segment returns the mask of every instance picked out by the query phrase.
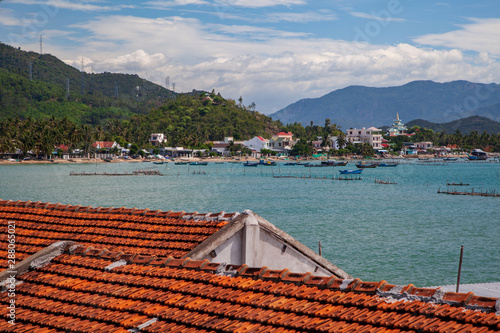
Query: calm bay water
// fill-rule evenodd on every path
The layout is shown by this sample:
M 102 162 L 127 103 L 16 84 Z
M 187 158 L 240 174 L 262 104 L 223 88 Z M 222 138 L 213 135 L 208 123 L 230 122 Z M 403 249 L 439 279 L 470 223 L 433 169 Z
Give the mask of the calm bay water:
M 461 283 L 500 282 L 500 198 L 446 195 L 437 193 L 438 188 L 445 189 L 447 181 L 469 183 L 470 186 L 454 187 L 458 190 L 493 191 L 500 192 L 500 163 L 451 163 L 445 165 L 402 164 L 394 168 L 364 169 L 361 181 L 349 181 L 283 178 L 273 178 L 272 174 L 293 175 L 338 175 L 338 169 L 356 168 L 351 162 L 347 167 L 325 168 L 305 168 L 301 166 L 285 166 L 245 168 L 240 164 L 219 164 L 211 163 L 207 166 L 169 165 L 155 165 L 151 163 L 123 163 L 28 165 L 0 165 L 0 198 L 110 207 L 132 207 L 193 212 L 239 212 L 250 209 L 316 251 L 321 240 L 323 256 L 353 276 L 366 281 L 385 280 L 393 284 L 413 284 L 420 286 L 456 284 L 460 246 L 465 247 Z M 138 169 L 159 169 L 165 176 L 108 177 L 104 176 L 69 176 L 70 172 L 131 172 Z M 396 181 L 397 185 L 381 185 L 374 182 L 375 178 Z

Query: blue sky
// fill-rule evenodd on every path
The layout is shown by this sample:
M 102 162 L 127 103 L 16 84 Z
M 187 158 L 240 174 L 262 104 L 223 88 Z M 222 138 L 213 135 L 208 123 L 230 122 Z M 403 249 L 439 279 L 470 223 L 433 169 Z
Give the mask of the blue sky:
M 361 85 L 381 87 L 399 85 L 415 80 L 431 80 L 442 82 L 462 79 L 477 82 L 500 82 L 500 0 L 446 2 L 398 0 L 371 1 L 367 0 L 342 1 L 310 0 L 206 0 L 134 1 L 0 0 L 0 41 L 25 50 L 39 51 L 39 35 L 43 37 L 43 52 L 51 54 L 80 69 L 83 58 L 84 71 L 133 73 L 165 86 L 167 76 L 178 92 L 199 89 L 220 92 L 224 97 L 238 99 L 242 95 L 244 104 L 255 102 L 259 111 L 266 114 L 274 112 L 302 98 L 313 98 L 350 85 Z

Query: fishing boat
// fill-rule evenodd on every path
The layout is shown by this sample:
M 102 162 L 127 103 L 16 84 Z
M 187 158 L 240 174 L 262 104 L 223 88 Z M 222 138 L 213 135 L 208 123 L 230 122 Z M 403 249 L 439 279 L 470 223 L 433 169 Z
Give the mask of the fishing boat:
M 208 162 L 191 162 L 190 165 L 193 165 L 204 166 L 208 165 Z
M 361 168 L 376 168 L 377 166 L 377 164 L 373 163 L 367 164 L 369 163 L 360 162 L 362 163 L 358 163 L 357 162 L 356 167 Z
M 442 160 L 447 161 L 456 161 L 459 159 L 457 158 L 453 158 L 447 157 L 449 158 L 445 158 Z
M 153 164 L 162 165 L 166 163 L 163 161 L 153 161 Z
M 381 167 L 395 167 L 399 164 L 397 163 L 379 163 L 378 166 Z
M 178 161 L 180 162 L 174 162 L 175 165 L 186 165 L 190 162 L 184 162 Z
M 275 166 L 277 163 L 275 161 L 267 160 L 260 160 L 258 164 L 260 165 L 267 166 Z
M 295 162 L 288 162 L 283 165 L 287 166 L 295 166 L 298 164 Z
M 346 166 L 348 163 L 348 161 L 336 161 L 335 164 L 335 166 Z
M 255 163 L 249 162 L 248 161 L 242 164 L 246 167 L 256 167 L 260 164 L 256 162 Z
M 346 170 L 340 170 L 338 171 L 342 174 L 361 174 L 363 170 L 361 169 L 354 170 L 348 169 Z
M 474 149 L 468 157 L 469 160 L 487 160 L 488 158 L 488 157 L 487 153 L 480 149 Z
M 215 162 L 215 164 L 224 164 L 224 162 Z

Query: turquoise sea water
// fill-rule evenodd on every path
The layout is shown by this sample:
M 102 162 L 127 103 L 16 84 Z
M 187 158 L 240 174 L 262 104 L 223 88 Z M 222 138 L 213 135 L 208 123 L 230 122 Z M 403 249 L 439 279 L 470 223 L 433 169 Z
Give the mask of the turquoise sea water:
M 300 166 L 285 166 L 246 168 L 239 164 L 210 164 L 205 166 L 141 163 L 60 164 L 54 165 L 0 165 L 0 198 L 110 207 L 131 207 L 193 212 L 240 212 L 249 208 L 317 252 L 321 240 L 323 256 L 353 276 L 366 281 L 385 280 L 393 284 L 413 284 L 420 286 L 456 284 L 460 247 L 464 245 L 464 259 L 462 269 L 461 283 L 500 282 L 500 198 L 446 195 L 437 193 L 439 188 L 446 189 L 447 181 L 469 183 L 470 186 L 454 187 L 458 190 L 493 191 L 500 192 L 500 163 L 451 163 L 444 165 L 401 164 L 394 168 L 365 169 L 359 181 L 282 178 L 272 178 L 273 174 L 303 176 L 339 176 L 338 169 L 355 168 L 352 162 L 347 167 L 307 168 Z M 159 169 L 165 176 L 108 177 L 104 176 L 69 176 L 70 172 L 131 172 L 138 169 Z M 396 181 L 397 185 L 380 185 L 373 181 L 377 179 Z

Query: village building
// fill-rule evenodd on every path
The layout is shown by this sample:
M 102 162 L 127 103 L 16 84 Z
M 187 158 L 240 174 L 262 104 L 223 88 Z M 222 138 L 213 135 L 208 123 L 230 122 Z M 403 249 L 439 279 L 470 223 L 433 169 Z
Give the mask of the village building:
M 433 149 L 433 143 L 431 142 L 419 142 L 415 143 L 415 145 L 418 150 L 424 151 Z
M 159 146 L 163 144 L 165 142 L 167 142 L 167 139 L 166 139 L 164 134 L 162 133 L 153 133 L 150 138 L 149 141 L 153 146 Z
M 477 295 L 472 292 L 450 292 L 438 287 L 420 288 L 411 284 L 399 286 L 383 281 L 369 282 L 342 276 L 342 270 L 327 277 L 313 271 L 300 272 L 291 249 L 307 260 L 313 259 L 305 248 L 293 243 L 289 237 L 252 212 L 207 214 L 153 211 L 142 209 L 87 207 L 36 202 L 0 200 L 0 220 L 6 226 L 15 223 L 17 264 L 9 268 L 7 260 L 0 262 L 4 269 L 0 274 L 0 282 L 5 287 L 0 293 L 2 301 L 0 331 L 45 332 L 250 332 L 493 332 L 500 330 L 499 298 Z M 289 263 L 292 268 L 273 268 L 259 264 L 262 251 L 277 261 L 276 253 L 281 253 L 286 267 Z M 255 255 L 254 262 L 247 264 L 224 262 L 224 252 L 230 252 L 229 261 Z M 3 237 L 0 243 L 2 254 L 7 257 L 9 246 L 8 237 Z M 11 292 L 15 292 L 14 306 L 12 300 Z
M 389 127 L 387 135 L 391 136 L 408 135 L 408 130 L 406 126 L 402 122 L 399 117 L 399 115 L 397 112 L 397 116 L 390 128 Z
M 95 157 L 98 158 L 105 158 L 112 157 L 118 155 L 118 156 L 122 155 L 122 147 L 115 141 L 95 141 L 92 145 L 92 146 L 95 150 Z
M 234 137 L 224 137 L 224 141 L 213 141 L 212 143 L 212 147 L 211 151 L 214 152 L 218 153 L 219 155 L 228 156 L 230 155 L 230 150 L 229 150 L 231 143 L 234 145 L 239 145 L 243 146 L 245 142 L 241 141 L 236 141 L 235 142 Z
M 360 129 L 350 129 L 346 131 L 346 139 L 353 144 L 358 144 L 367 143 L 371 145 L 373 149 L 377 150 L 382 149 L 382 136 L 381 131 L 383 130 L 373 127 L 367 128 L 369 129 L 364 128 Z
M 293 134 L 290 132 L 279 132 L 279 133 L 275 135 L 271 138 L 269 142 L 269 146 L 271 150 L 283 155 L 288 155 L 291 150 L 297 141 L 293 139 Z
M 193 157 L 193 150 L 188 148 L 180 147 L 164 147 L 159 149 L 160 151 L 160 155 L 171 158 L 189 158 Z
M 271 141 L 260 136 L 256 136 L 251 139 L 243 142 L 243 145 L 249 149 L 252 150 L 252 157 L 254 157 L 259 158 L 261 155 L 261 151 L 264 149 L 268 150 L 270 149 L 269 142 Z

